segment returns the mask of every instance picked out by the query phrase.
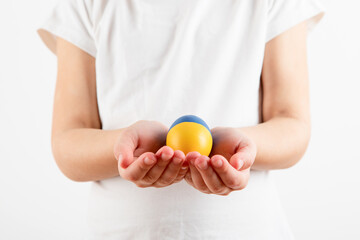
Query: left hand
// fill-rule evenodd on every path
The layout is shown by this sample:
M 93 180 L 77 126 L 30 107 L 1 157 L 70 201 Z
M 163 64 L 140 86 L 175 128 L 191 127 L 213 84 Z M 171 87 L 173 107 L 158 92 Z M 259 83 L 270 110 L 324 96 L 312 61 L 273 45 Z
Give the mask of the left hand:
M 196 152 L 189 152 L 186 156 L 185 161 L 189 162 L 189 170 L 185 177 L 186 181 L 195 188 L 204 193 L 210 194 L 227 195 L 236 190 L 241 190 L 245 188 L 248 182 L 250 175 L 250 169 L 255 159 L 257 150 L 254 142 L 246 136 L 237 128 L 223 127 L 216 127 L 211 130 L 213 138 L 213 147 L 209 157 Z

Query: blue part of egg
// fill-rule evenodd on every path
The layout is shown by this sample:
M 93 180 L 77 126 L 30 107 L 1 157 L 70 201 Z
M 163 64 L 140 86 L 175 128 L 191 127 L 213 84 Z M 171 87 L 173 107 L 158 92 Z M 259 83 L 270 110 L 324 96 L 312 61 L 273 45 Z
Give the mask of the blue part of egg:
M 176 125 L 183 122 L 192 122 L 200 124 L 207 128 L 211 134 L 211 131 L 207 124 L 200 118 L 194 115 L 185 115 L 179 118 L 173 123 L 169 129 L 169 131 Z

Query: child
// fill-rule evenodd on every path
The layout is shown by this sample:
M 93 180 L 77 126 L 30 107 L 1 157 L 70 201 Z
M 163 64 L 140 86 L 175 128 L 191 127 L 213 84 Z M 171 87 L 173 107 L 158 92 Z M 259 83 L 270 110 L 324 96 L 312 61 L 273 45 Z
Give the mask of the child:
M 269 170 L 287 168 L 297 163 L 305 152 L 310 135 L 308 76 L 306 58 L 306 38 L 308 30 L 318 22 L 324 13 L 313 0 L 70 0 L 61 0 L 38 32 L 45 43 L 58 57 L 58 72 L 54 103 L 52 134 L 52 150 L 58 166 L 67 177 L 75 181 L 93 181 L 89 202 L 87 239 L 293 239 L 269 174 Z M 209 158 L 193 151 L 187 154 L 164 145 L 168 128 L 176 118 L 189 114 L 199 116 L 209 124 L 214 140 L 214 145 Z

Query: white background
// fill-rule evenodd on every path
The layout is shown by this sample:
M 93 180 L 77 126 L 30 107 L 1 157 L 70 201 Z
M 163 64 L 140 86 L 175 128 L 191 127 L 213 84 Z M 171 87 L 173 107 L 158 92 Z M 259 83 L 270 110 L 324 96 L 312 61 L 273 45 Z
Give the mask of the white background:
M 56 58 L 42 43 L 36 33 L 37 28 L 45 19 L 57 0 L 1 0 L 0 5 L 0 239 L 81 239 L 85 221 L 87 198 L 89 183 L 76 183 L 65 178 L 57 167 L 51 153 L 50 138 L 52 105 L 56 76 Z M 305 156 L 294 168 L 272 172 L 278 184 L 279 192 L 291 226 L 297 239 L 360 239 L 360 178 L 358 173 L 360 169 L 360 105 L 360 0 L 322 0 L 328 13 L 309 38 L 309 61 L 311 84 L 312 116 L 313 126 L 311 143 Z

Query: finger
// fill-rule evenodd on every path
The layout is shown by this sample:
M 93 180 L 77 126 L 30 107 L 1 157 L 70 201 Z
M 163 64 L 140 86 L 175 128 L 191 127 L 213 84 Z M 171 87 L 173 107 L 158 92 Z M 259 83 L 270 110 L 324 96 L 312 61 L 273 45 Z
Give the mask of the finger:
M 175 180 L 174 179 L 174 183 L 179 182 L 184 179 L 186 175 L 188 172 L 189 167 L 187 166 L 185 166 L 183 165 L 180 170 Z
M 219 194 L 225 194 L 231 191 L 231 189 L 225 185 L 224 184 L 217 174 L 209 164 L 210 158 L 206 156 L 199 156 L 195 161 L 195 165 L 197 169 L 201 175 L 203 180 L 212 193 Z
M 195 185 L 194 185 L 192 180 L 190 171 L 188 171 L 185 176 L 184 178 L 188 184 L 195 188 Z
M 134 163 L 130 165 L 125 169 L 120 166 L 120 161 L 119 164 L 119 171 L 121 176 L 125 179 L 135 182 L 141 180 L 156 163 L 157 161 L 155 154 L 150 152 L 149 152 L 142 154 Z
M 192 152 L 190 152 L 186 154 L 184 165 L 188 168 L 187 171 L 187 172 L 184 178 L 188 184 L 194 187 L 195 188 L 196 188 L 194 184 L 191 176 L 190 167 L 189 168 L 190 162 L 188 162 L 192 159 L 197 157 L 200 156 L 200 153 Z
M 172 158 L 167 166 L 159 178 L 154 184 L 155 187 L 161 187 L 169 185 L 174 182 L 174 181 L 181 169 L 182 164 L 185 158 L 185 154 L 181 151 L 180 150 L 176 150 Z
M 137 134 L 133 131 L 129 129 L 124 129 L 124 130 L 120 132 L 118 139 L 115 145 L 113 150 L 115 157 L 118 161 L 120 164 L 121 168 L 127 168 L 134 160 L 133 154 L 135 149 L 136 149 L 138 142 L 138 138 Z
M 247 182 L 247 178 L 245 177 L 244 173 L 237 171 L 223 156 L 219 155 L 214 155 L 211 159 L 211 164 L 213 168 L 218 175 L 226 186 L 232 189 L 242 189 L 246 186 Z
M 190 172 L 193 184 L 194 184 L 195 188 L 202 192 L 207 193 L 211 193 L 204 181 L 201 175 L 194 165 L 194 162 L 196 158 L 201 156 L 201 154 L 197 152 L 189 152 L 187 156 L 188 159 Z
M 154 183 L 158 180 L 165 169 L 169 163 L 174 154 L 174 152 L 171 148 L 167 146 L 163 146 L 163 147 L 159 149 L 155 155 L 158 159 L 157 164 L 153 166 L 145 176 L 144 175 L 143 181 L 147 183 Z
M 233 167 L 239 171 L 241 171 L 247 169 L 252 166 L 256 156 L 256 146 L 254 142 L 249 139 L 243 139 L 237 147 L 235 151 L 235 154 L 231 157 L 229 162 Z
M 189 165 L 190 165 L 190 163 L 194 164 L 195 159 L 200 156 L 202 155 L 200 153 L 196 151 L 192 151 L 192 152 L 187 153 L 185 158 L 185 162 Z

